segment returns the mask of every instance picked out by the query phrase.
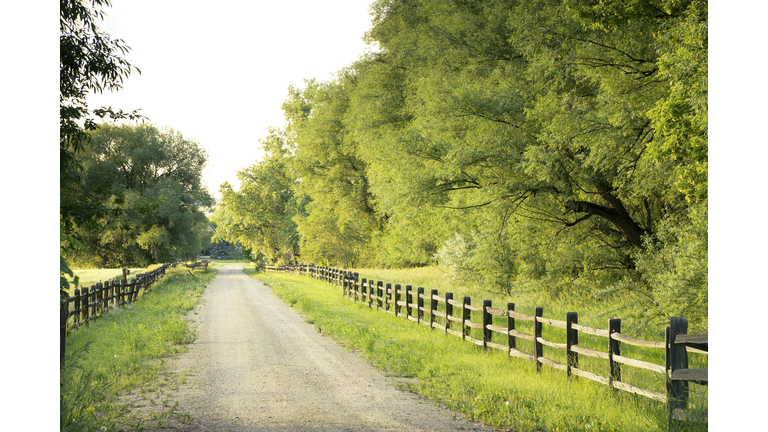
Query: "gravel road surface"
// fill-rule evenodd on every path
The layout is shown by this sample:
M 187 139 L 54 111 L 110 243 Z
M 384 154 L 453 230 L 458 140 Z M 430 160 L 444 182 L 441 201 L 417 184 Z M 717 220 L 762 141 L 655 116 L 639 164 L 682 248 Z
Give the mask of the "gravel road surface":
M 399 390 L 393 384 L 393 380 L 367 364 L 362 357 L 346 350 L 333 340 L 318 333 L 311 324 L 304 322 L 298 313 L 280 300 L 261 282 L 244 274 L 240 266 L 230 265 L 221 268 L 217 277 L 205 291 L 203 304 L 189 315 L 198 324 L 198 339 L 175 363 L 175 372 L 186 372 L 188 379 L 173 397 L 181 402 L 181 410 L 189 412 L 195 420 L 190 425 L 173 424 L 173 429 L 199 431 L 375 431 L 491 431 L 477 423 L 467 422 L 459 415 L 408 392 Z

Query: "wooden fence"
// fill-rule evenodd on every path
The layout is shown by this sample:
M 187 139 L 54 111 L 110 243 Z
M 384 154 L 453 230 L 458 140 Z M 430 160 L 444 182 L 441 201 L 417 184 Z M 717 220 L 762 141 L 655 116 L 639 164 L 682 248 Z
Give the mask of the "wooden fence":
M 128 269 L 123 269 L 123 278 L 95 284 L 88 288 L 76 289 L 73 296 L 61 299 L 60 304 L 60 361 L 62 365 L 65 354 L 65 344 L 66 336 L 71 329 L 75 329 L 87 324 L 107 311 L 112 307 L 120 307 L 121 305 L 133 303 L 138 297 L 141 292 L 147 292 L 151 290 L 152 285 L 165 275 L 166 268 L 176 267 L 176 263 L 173 264 L 165 264 L 150 272 L 137 274 L 128 281 Z M 71 317 L 72 323 L 68 325 Z
M 688 320 L 682 318 L 671 318 L 664 341 L 645 341 L 621 333 L 621 319 L 609 319 L 608 329 L 594 328 L 578 324 L 578 312 L 568 312 L 564 321 L 543 317 L 543 308 L 537 306 L 533 316 L 516 312 L 514 303 L 507 303 L 506 309 L 493 308 L 491 300 L 483 300 L 481 305 L 473 305 L 470 297 L 454 298 L 454 294 L 447 292 L 441 297 L 435 289 L 428 293 L 421 286 L 414 290 L 412 286 L 360 279 L 358 274 L 335 269 L 308 265 L 295 266 L 267 267 L 266 270 L 298 272 L 317 280 L 322 280 L 342 288 L 343 295 L 351 300 L 367 304 L 369 308 L 379 310 L 449 334 L 486 349 L 501 350 L 511 357 L 517 357 L 531 361 L 538 372 L 543 365 L 564 371 L 568 377 L 582 377 L 621 391 L 633 393 L 667 404 L 669 422 L 684 421 L 707 422 L 707 411 L 689 409 L 689 383 L 708 385 L 708 369 L 688 369 L 688 353 L 708 354 L 708 335 L 687 335 Z M 665 393 L 639 387 L 622 381 L 622 365 L 656 373 L 666 385 Z M 622 355 L 622 345 L 664 352 L 665 364 L 658 364 Z M 602 376 L 579 367 L 580 355 L 608 362 L 608 376 Z M 579 334 L 600 338 L 605 349 L 594 349 L 579 344 Z M 544 326 L 559 330 L 563 342 L 550 341 L 543 337 Z M 565 363 L 546 356 L 548 350 L 565 351 Z M 515 326 L 520 321 L 532 322 L 532 333 L 523 332 Z M 525 352 L 518 347 L 518 340 L 531 341 L 533 352 Z M 493 342 L 493 334 L 503 335 L 504 344 Z M 494 324 L 493 316 L 506 320 L 506 326 Z M 478 329 L 483 335 L 474 338 L 470 329 Z

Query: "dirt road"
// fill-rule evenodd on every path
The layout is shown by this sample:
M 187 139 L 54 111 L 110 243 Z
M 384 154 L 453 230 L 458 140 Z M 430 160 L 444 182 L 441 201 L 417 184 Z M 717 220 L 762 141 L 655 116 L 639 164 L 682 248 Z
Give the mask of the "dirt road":
M 244 274 L 239 265 L 224 266 L 204 294 L 204 303 L 191 314 L 198 323 L 198 339 L 176 362 L 176 372 L 187 372 L 188 379 L 175 396 L 180 400 L 182 410 L 190 412 L 194 419 L 194 425 L 178 426 L 177 429 L 199 431 L 441 431 L 492 430 L 475 423 L 469 423 L 453 413 L 413 394 L 396 389 L 392 383 L 357 354 L 347 351 L 330 338 L 321 335 L 296 312 L 281 301 L 262 283 Z

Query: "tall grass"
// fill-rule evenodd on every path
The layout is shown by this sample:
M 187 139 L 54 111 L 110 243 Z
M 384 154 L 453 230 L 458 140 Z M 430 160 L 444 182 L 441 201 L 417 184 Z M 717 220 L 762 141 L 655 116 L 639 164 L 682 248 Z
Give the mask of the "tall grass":
M 139 428 L 145 418 L 130 418 L 130 408 L 118 403 L 118 395 L 136 391 L 145 392 L 158 391 L 162 395 L 164 386 L 173 385 L 164 374 L 166 357 L 183 352 L 195 336 L 186 320 L 186 313 L 197 305 L 207 283 L 217 274 L 210 269 L 208 273 L 196 272 L 195 277 L 190 276 L 183 267 L 168 270 L 165 276 L 152 291 L 140 297 L 136 303 L 113 310 L 86 326 L 72 332 L 67 336 L 65 365 L 60 373 L 60 425 L 62 431 L 95 430 L 118 430 L 128 422 L 130 427 Z M 159 422 L 175 411 L 176 405 L 161 397 L 157 402 L 165 412 L 165 416 L 155 417 Z
M 614 392 L 607 387 L 585 379 L 567 379 L 564 373 L 544 366 L 538 374 L 531 362 L 506 356 L 503 352 L 494 350 L 487 351 L 456 338 L 397 317 L 371 310 L 359 303 L 353 303 L 343 297 L 339 288 L 300 276 L 270 273 L 254 275 L 269 285 L 279 297 L 305 314 L 306 320 L 351 349 L 358 349 L 376 365 L 391 375 L 413 379 L 403 385 L 449 408 L 462 412 L 468 419 L 480 421 L 497 428 L 507 428 L 517 431 L 641 431 L 666 431 L 666 411 L 663 404 L 646 398 L 622 392 Z M 387 271 L 369 275 L 386 281 Z M 416 286 L 422 283 L 411 277 L 407 282 Z M 388 281 L 397 282 L 394 277 Z

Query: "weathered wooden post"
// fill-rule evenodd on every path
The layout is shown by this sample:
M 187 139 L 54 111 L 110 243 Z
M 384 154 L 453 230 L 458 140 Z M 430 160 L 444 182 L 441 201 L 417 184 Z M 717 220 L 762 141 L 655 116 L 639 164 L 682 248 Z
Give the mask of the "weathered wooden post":
M 438 294 L 438 290 L 434 289 L 433 288 L 430 292 L 430 328 L 434 330 L 435 314 L 436 309 L 437 311 L 438 306 L 438 302 L 435 298 Z
M 81 316 L 82 312 L 80 308 L 81 299 L 81 295 L 80 290 L 76 288 L 74 294 L 74 298 L 73 323 L 78 326 L 81 321 L 82 317 Z
M 491 342 L 492 332 L 488 327 L 493 324 L 492 317 L 488 309 L 492 307 L 492 300 L 483 300 L 482 322 L 483 324 L 483 347 L 486 351 L 488 347 L 488 342 Z
M 470 297 L 464 296 L 462 303 L 462 338 L 464 341 L 469 333 L 469 327 L 466 326 L 466 321 L 469 320 L 471 321 L 471 311 L 465 306 L 471 305 L 471 301 Z
M 541 369 L 541 364 L 538 357 L 543 357 L 543 345 L 539 342 L 539 338 L 542 338 L 542 323 L 538 319 L 543 317 L 543 307 L 536 307 L 535 311 L 534 334 L 534 354 L 535 366 L 538 373 Z
M 394 293 L 395 305 L 394 312 L 397 317 L 400 312 L 400 305 L 398 304 L 400 300 L 401 295 L 400 293 L 401 285 L 399 284 L 395 284 L 394 287 Z
M 101 314 L 103 310 L 103 301 L 102 303 L 104 291 L 103 284 L 102 282 L 98 282 L 96 285 L 96 308 L 97 314 Z
M 449 318 L 449 316 L 453 316 L 453 305 L 449 302 L 453 300 L 453 293 L 447 292 L 445 294 L 446 304 L 445 309 L 446 307 L 446 321 L 445 330 L 446 336 L 451 326 L 451 322 Z
M 572 368 L 578 368 L 578 353 L 572 351 L 572 347 L 578 344 L 578 331 L 573 328 L 573 324 L 578 324 L 578 316 L 577 312 L 568 312 L 566 316 L 566 322 L 567 368 L 567 377 L 572 377 Z
M 425 290 L 423 287 L 419 287 L 418 289 L 417 287 L 417 309 L 418 307 L 417 322 L 419 323 L 423 322 L 424 318 L 423 317 L 424 313 L 423 311 L 424 305 L 424 301 L 423 297 Z
M 65 350 L 66 332 L 66 325 L 69 315 L 69 302 L 67 298 L 62 298 L 60 301 L 60 366 L 64 365 Z
M 135 299 L 136 291 L 138 283 L 137 282 L 137 278 L 131 278 L 129 285 L 129 289 L 128 300 L 129 303 L 133 303 L 134 299 Z
M 386 310 L 389 311 L 390 309 L 390 299 L 391 287 L 391 283 L 387 283 L 385 287 L 386 291 L 385 292 Z
M 361 281 L 361 302 L 364 302 L 366 298 L 367 294 L 367 278 L 362 278 Z
M 613 382 L 621 381 L 621 365 L 614 360 L 614 356 L 621 356 L 620 342 L 612 338 L 613 333 L 621 334 L 621 320 L 613 318 L 609 320 L 609 351 L 610 381 L 611 387 L 614 391 L 618 390 L 613 386 Z
M 684 369 L 688 369 L 687 353 L 685 344 L 675 344 L 675 339 L 678 334 L 687 334 L 688 320 L 684 318 L 672 317 L 670 320 L 670 326 L 666 328 L 665 346 L 666 356 L 666 376 L 668 418 L 670 423 L 674 419 L 674 411 L 678 409 L 683 410 L 687 408 L 687 403 L 689 387 L 688 381 L 680 380 L 671 380 L 672 375 L 675 370 Z
M 125 304 L 125 294 L 127 287 L 127 283 L 126 279 L 122 279 L 120 282 L 118 298 L 118 305 L 122 305 Z
M 406 313 L 408 317 L 414 316 L 412 314 L 412 286 L 410 285 L 406 285 Z
M 380 309 L 383 307 L 382 297 L 383 295 L 383 282 L 381 281 L 377 281 L 376 291 L 377 293 L 377 308 Z
M 512 335 L 512 331 L 515 330 L 515 319 L 510 312 L 514 312 L 515 308 L 515 303 L 507 303 L 507 316 L 508 316 L 507 320 L 508 348 L 508 359 L 511 355 L 512 349 L 516 349 L 516 338 Z
M 96 308 L 96 285 L 91 285 L 89 292 L 88 300 L 89 312 L 89 321 L 96 317 L 97 313 Z

